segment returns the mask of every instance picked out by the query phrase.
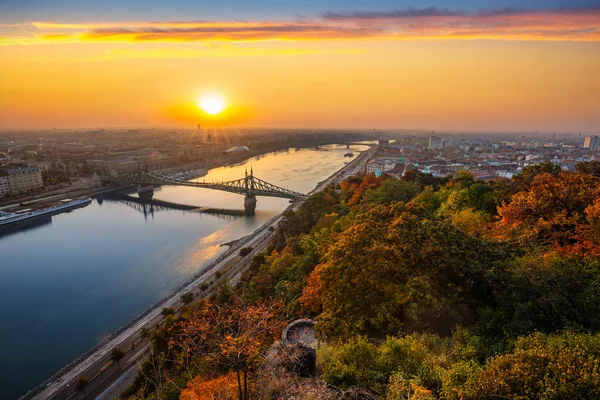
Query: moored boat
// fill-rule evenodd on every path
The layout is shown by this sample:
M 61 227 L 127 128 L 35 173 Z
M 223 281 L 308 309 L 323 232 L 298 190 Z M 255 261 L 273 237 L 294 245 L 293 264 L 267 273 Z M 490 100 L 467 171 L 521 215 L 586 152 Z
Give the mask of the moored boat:
M 68 199 L 62 200 L 60 204 L 36 210 L 31 210 L 29 209 L 14 213 L 0 212 L 0 226 L 3 226 L 50 214 L 57 213 L 69 209 L 90 204 L 92 200 L 89 196 L 88 198 Z

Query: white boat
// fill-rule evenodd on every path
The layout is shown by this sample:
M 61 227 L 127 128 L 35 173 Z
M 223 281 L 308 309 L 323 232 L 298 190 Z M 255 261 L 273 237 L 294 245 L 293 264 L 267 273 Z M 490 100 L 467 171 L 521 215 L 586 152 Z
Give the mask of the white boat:
M 21 212 L 11 213 L 0 212 L 0 226 L 7 225 L 23 221 L 41 216 L 60 212 L 61 211 L 77 207 L 89 204 L 93 200 L 89 197 L 71 200 L 69 199 L 62 200 L 60 204 L 37 210 L 29 211 L 28 209 Z

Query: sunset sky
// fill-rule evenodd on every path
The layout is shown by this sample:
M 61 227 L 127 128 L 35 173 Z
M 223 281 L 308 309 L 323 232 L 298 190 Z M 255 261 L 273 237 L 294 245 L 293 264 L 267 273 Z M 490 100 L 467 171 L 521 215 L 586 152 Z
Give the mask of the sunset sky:
M 600 132 L 600 1 L 472 0 L 420 3 L 402 0 L 259 0 L 80 1 L 0 0 L 0 129 L 42 128 L 141 127 L 191 127 L 206 118 L 197 106 L 199 96 L 215 92 L 226 98 L 227 108 L 219 118 L 227 125 L 253 127 L 359 128 L 389 128 L 488 131 Z

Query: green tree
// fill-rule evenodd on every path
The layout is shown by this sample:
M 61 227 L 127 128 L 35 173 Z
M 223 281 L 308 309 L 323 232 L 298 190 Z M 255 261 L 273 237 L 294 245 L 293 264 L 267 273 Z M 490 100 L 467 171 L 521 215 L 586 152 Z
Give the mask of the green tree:
M 585 174 L 589 174 L 594 176 L 600 178 L 600 162 L 598 161 L 591 161 L 589 162 L 584 162 L 577 164 L 576 168 L 578 172 Z
M 481 239 L 474 238 L 447 222 L 428 218 L 421 208 L 396 203 L 389 206 L 378 206 L 363 214 L 357 215 L 341 234 L 336 236 L 321 260 L 309 277 L 301 301 L 306 311 L 317 314 L 320 320 L 317 329 L 326 334 L 345 337 L 356 333 L 382 337 L 401 332 L 428 331 L 448 334 L 456 326 L 474 321 L 476 306 L 489 302 L 495 285 L 493 267 L 511 255 L 503 246 Z
M 118 347 L 115 347 L 111 352 L 110 360 L 114 362 L 117 362 L 118 365 L 120 365 L 120 360 L 124 358 L 126 354 L 124 350 Z
M 244 247 L 240 249 L 239 254 L 241 257 L 245 257 L 252 252 L 253 248 L 251 247 Z
M 192 292 L 186 292 L 180 296 L 181 301 L 186 305 L 192 302 L 193 301 L 195 296 L 194 295 Z
M 542 257 L 536 253 L 514 261 L 507 270 L 503 285 L 496 288 L 496 304 L 494 309 L 481 314 L 480 327 L 484 328 L 483 332 L 490 342 L 495 343 L 510 338 L 514 338 L 537 331 L 550 333 L 570 327 L 595 331 L 600 330 L 600 270 L 600 261 L 573 256 L 567 257 L 555 254 Z
M 448 181 L 446 178 L 439 178 L 435 177 L 431 174 L 427 174 L 415 169 L 405 173 L 402 177 L 402 180 L 414 183 L 414 184 L 418 185 L 421 190 L 428 186 L 432 187 L 436 190 L 438 189 Z
M 411 200 L 420 192 L 420 188 L 416 184 L 405 181 L 394 179 L 386 179 L 377 189 L 370 189 L 365 193 L 363 201 L 365 202 L 381 204 L 397 201 L 407 202 Z

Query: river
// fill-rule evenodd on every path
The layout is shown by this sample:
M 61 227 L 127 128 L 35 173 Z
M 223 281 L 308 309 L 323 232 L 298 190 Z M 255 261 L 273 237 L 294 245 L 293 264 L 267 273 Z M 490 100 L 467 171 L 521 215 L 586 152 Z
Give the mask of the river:
M 220 244 L 249 234 L 287 207 L 288 199 L 258 197 L 256 215 L 248 217 L 221 216 L 167 209 L 145 214 L 132 206 L 103 196 L 95 199 L 89 206 L 53 216 L 29 228 L 0 236 L 0 351 L 3 361 L 0 365 L 0 399 L 16 399 L 139 314 L 167 295 L 225 250 Z M 306 149 L 272 153 L 253 158 L 238 165 L 213 169 L 199 181 L 225 181 L 242 178 L 246 169 L 252 167 L 256 177 L 291 190 L 307 193 L 351 159 L 342 156 L 348 151 L 345 146 L 331 145 L 320 150 Z M 189 205 L 236 209 L 243 209 L 243 196 L 225 192 L 186 187 L 164 187 L 154 193 L 154 198 Z M 355 156 L 367 146 L 351 146 Z

